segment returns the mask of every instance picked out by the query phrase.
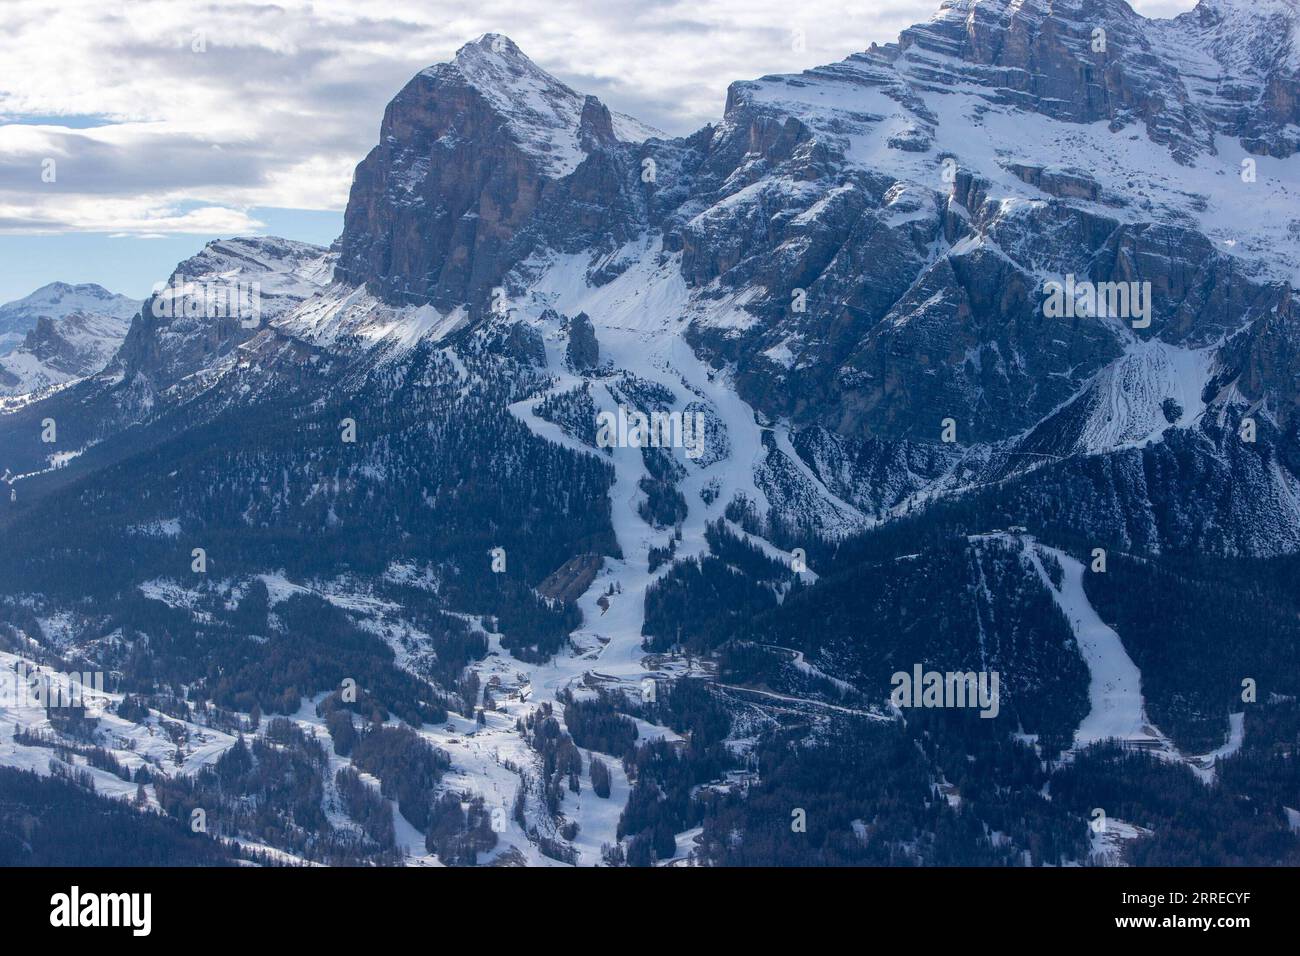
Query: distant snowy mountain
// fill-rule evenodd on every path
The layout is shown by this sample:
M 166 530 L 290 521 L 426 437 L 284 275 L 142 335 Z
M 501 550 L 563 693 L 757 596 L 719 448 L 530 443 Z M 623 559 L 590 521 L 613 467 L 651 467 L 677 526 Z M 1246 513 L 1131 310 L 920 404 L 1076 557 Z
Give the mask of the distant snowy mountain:
M 54 282 L 41 287 L 26 297 L 0 305 L 0 356 L 21 344 L 27 333 L 35 329 L 39 318 L 47 317 L 57 321 L 74 312 L 107 316 L 128 321 L 139 308 L 140 302 L 125 296 L 112 293 L 93 283 L 75 285 L 59 282 Z
M 0 306 L 0 396 L 14 396 L 36 392 L 97 372 L 105 366 L 124 339 L 132 316 L 138 311 L 140 303 L 125 296 L 113 294 L 95 284 L 73 285 L 52 283 L 19 300 Z M 6 349 L 3 342 L 18 343 Z
M 27 333 L 22 345 L 0 359 L 0 394 L 19 395 L 35 392 L 95 373 L 103 368 L 117 351 L 125 337 L 129 326 L 129 320 L 111 315 L 72 312 L 58 320 L 42 316 L 33 330 Z

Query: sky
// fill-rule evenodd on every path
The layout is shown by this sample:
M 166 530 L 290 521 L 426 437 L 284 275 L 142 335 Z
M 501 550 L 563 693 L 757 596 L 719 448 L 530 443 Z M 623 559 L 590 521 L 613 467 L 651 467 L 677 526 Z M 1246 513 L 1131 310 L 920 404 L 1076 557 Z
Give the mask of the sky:
M 328 245 L 339 234 L 353 169 L 375 143 L 385 104 L 419 69 L 450 59 L 461 45 L 488 31 L 507 34 L 536 63 L 575 88 L 670 134 L 685 134 L 720 118 L 729 82 L 834 62 L 930 17 L 940 0 L 474 0 L 280 0 L 276 3 L 221 0 L 0 0 L 0 303 L 18 298 L 51 281 L 94 282 L 141 299 L 208 240 L 238 235 L 276 235 Z M 1130 0 L 1146 16 L 1170 16 L 1192 7 L 1195 0 Z

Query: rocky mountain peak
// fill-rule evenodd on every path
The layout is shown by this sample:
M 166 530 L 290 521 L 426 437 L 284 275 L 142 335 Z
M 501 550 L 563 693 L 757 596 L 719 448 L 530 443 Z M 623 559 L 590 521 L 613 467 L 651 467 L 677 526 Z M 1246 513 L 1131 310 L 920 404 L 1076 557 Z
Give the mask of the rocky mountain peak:
M 113 293 L 95 283 L 75 284 L 59 281 L 44 285 L 23 298 L 0 305 L 0 354 L 21 343 L 24 335 L 35 327 L 39 317 L 46 316 L 57 320 L 73 312 L 80 311 L 129 318 L 139 306 L 139 302 L 126 296 Z
M 489 32 L 461 47 L 451 62 L 430 67 L 420 73 L 444 85 L 465 84 L 484 99 L 521 151 L 537 162 L 544 175 L 555 180 L 571 174 L 593 148 L 619 140 L 636 143 L 658 132 L 625 116 L 617 120 L 597 98 L 576 91 L 534 63 L 508 36 Z M 595 128 L 604 127 L 593 141 L 588 139 Z
M 112 293 L 104 292 L 104 310 L 86 311 L 74 309 L 56 318 L 46 314 L 38 316 L 34 327 L 28 331 L 21 345 L 8 354 L 0 357 L 0 396 L 22 395 L 35 392 L 95 373 L 105 366 L 125 337 L 130 321 L 120 310 L 113 312 Z M 73 287 L 58 283 L 70 292 Z
M 485 99 L 493 111 L 501 117 L 521 150 L 536 160 L 547 175 L 557 178 L 570 174 L 585 156 L 578 134 L 586 98 L 536 65 L 506 36 L 490 33 L 461 47 L 451 63 L 430 68 L 424 73 L 442 80 L 459 77 Z
M 328 284 L 334 260 L 327 250 L 309 243 L 273 237 L 238 237 L 211 241 L 195 255 L 182 262 L 145 303 L 114 358 L 114 369 L 130 380 L 141 373 L 158 387 L 166 387 L 227 354 Z
M 476 39 L 465 44 L 456 52 L 455 59 L 456 65 L 469 64 L 491 58 L 501 61 L 514 61 L 541 72 L 508 35 L 488 31 Z
M 658 131 L 607 109 L 596 97 L 579 93 L 532 62 L 507 36 L 487 34 L 461 48 L 452 61 L 422 70 L 394 98 L 385 113 L 378 145 L 357 168 L 339 247 L 338 278 L 351 283 L 364 284 L 390 304 L 434 305 L 443 309 L 484 299 L 510 264 L 507 249 L 542 209 L 566 196 L 583 196 L 589 207 L 622 178 L 622 154 Z
M 46 284 L 24 298 L 0 307 L 5 312 L 18 310 L 58 319 L 76 312 L 95 312 L 122 317 L 129 317 L 138 306 L 139 302 L 127 296 L 114 293 L 95 283 L 74 284 L 58 281 Z
M 1277 71 L 1294 74 L 1300 67 L 1300 51 L 1296 42 L 1297 24 L 1300 19 L 1300 2 L 1296 0 L 1201 0 L 1194 9 L 1178 17 L 1175 22 L 1190 33 L 1204 37 L 1218 62 L 1228 71 L 1266 76 Z
M 1286 157 L 1296 151 L 1297 72 L 1300 62 L 1294 38 L 1298 11 L 1295 0 L 1202 0 L 1195 9 L 1172 19 L 1147 19 L 1122 0 L 947 0 L 931 20 L 905 30 L 899 40 L 900 71 L 915 84 L 952 86 L 972 81 L 996 94 L 1001 101 L 1072 122 L 1144 123 L 1152 140 L 1167 145 L 1179 163 L 1188 164 L 1197 153 L 1214 153 L 1216 134 L 1240 138 L 1252 153 Z

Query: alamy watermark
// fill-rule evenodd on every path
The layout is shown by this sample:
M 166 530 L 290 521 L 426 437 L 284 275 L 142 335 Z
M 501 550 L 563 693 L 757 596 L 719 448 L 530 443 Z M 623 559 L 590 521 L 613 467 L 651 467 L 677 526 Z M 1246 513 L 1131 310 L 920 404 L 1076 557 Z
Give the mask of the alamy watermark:
M 50 897 L 50 926 L 58 928 L 97 927 L 122 927 L 131 929 L 134 937 L 143 937 L 151 934 L 152 894 L 147 892 L 99 893 L 83 892 L 74 884 L 67 893 L 57 893 Z
M 897 708 L 980 708 L 980 718 L 995 718 L 1000 711 L 999 690 L 999 673 L 983 671 L 952 672 L 925 671 L 920 663 L 914 665 L 912 673 L 901 671 L 892 674 L 890 702 Z
M 1088 280 L 1077 280 L 1073 274 L 1066 274 L 1064 283 L 1049 279 L 1042 287 L 1046 297 L 1043 302 L 1043 314 L 1048 318 L 1109 317 L 1130 320 L 1134 329 L 1145 329 L 1151 325 L 1152 290 L 1150 281 L 1135 282 L 1095 282 Z
M 648 414 L 638 411 L 630 411 L 621 403 L 617 412 L 601 411 L 596 416 L 597 431 L 596 442 L 599 448 L 625 447 L 683 448 L 687 457 L 694 460 L 703 456 L 705 437 L 705 416 L 703 412 L 655 411 Z
M 104 696 L 104 672 L 47 673 L 30 669 L 25 662 L 19 662 L 15 670 L 0 670 L 0 702 L 9 707 L 72 708 L 85 708 L 88 694 Z
M 169 284 L 155 283 L 153 290 L 155 294 L 151 308 L 155 318 L 227 318 L 238 319 L 242 327 L 250 329 L 260 327 L 262 315 L 260 282 L 249 282 L 241 280 L 219 281 L 212 280 L 190 281 L 178 272 Z

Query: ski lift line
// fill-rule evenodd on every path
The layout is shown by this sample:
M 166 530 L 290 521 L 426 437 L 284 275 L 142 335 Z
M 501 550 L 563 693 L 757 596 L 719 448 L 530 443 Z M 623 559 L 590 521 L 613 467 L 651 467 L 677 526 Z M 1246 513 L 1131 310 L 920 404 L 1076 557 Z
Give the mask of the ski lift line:
M 1007 452 L 1008 457 L 1015 456 L 1035 456 L 1059 460 L 1067 460 L 1068 456 L 1063 456 L 1046 453 L 1017 451 L 1019 452 Z

